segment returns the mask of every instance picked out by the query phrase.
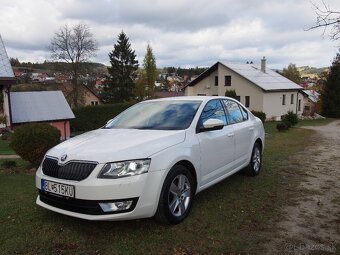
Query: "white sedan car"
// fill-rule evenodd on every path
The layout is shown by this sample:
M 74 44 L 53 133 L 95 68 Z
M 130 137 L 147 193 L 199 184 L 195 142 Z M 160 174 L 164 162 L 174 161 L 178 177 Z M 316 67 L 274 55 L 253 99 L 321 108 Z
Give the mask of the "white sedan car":
M 261 121 L 236 100 L 225 97 L 207 97 L 179 97 L 144 101 L 131 107 L 110 121 L 102 128 L 75 137 L 56 146 L 47 152 L 36 174 L 36 186 L 39 191 L 36 203 L 47 209 L 63 214 L 89 220 L 123 220 L 150 217 L 155 216 L 159 221 L 175 224 L 186 218 L 190 212 L 195 194 L 241 170 L 252 176 L 258 175 L 260 171 L 262 154 L 264 147 L 264 129 Z

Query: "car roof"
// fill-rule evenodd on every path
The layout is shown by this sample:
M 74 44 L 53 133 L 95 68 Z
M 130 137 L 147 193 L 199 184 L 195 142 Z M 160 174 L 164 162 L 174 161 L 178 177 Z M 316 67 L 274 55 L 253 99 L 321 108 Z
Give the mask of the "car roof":
M 232 98 L 219 96 L 181 96 L 179 97 L 169 97 L 165 98 L 155 99 L 145 101 L 143 102 L 154 101 L 201 101 L 205 102 L 210 100 L 213 99 L 230 99 L 234 100 Z

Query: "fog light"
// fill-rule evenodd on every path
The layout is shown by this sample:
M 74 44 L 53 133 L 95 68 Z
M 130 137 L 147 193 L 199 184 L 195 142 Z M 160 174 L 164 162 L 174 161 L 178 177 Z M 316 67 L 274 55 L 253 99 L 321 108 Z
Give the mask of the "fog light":
M 132 206 L 133 200 L 127 200 L 125 201 L 114 202 L 106 203 L 99 203 L 100 206 L 104 213 L 105 212 L 115 212 L 127 210 Z

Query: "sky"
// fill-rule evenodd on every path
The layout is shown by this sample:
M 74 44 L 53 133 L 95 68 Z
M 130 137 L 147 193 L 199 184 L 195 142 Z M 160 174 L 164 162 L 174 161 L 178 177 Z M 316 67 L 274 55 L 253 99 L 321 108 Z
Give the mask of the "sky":
M 323 38 L 321 29 L 305 31 L 310 27 L 315 24 L 316 18 L 315 10 L 311 1 L 307 0 L 182 0 L 57 0 L 0 0 L 1 11 L 0 20 L 0 33 L 5 44 L 9 57 L 17 58 L 21 61 L 41 62 L 51 59 L 48 49 L 51 39 L 61 26 L 67 24 L 71 26 L 76 24 L 83 23 L 89 26 L 98 44 L 99 49 L 91 61 L 109 65 L 108 53 L 112 50 L 119 34 L 123 30 L 130 39 L 132 49 L 136 52 L 137 58 L 141 64 L 146 51 L 147 43 L 152 46 L 158 67 L 172 66 L 191 67 L 207 67 L 218 61 L 244 63 L 248 61 L 259 63 L 261 58 L 266 56 L 268 68 L 281 69 L 291 63 L 301 66 L 307 65 L 318 67 L 330 66 L 339 48 L 340 42 L 331 41 L 326 34 Z M 323 0 L 332 9 L 340 11 L 340 0 Z M 313 3 L 322 6 L 321 0 L 314 0 Z

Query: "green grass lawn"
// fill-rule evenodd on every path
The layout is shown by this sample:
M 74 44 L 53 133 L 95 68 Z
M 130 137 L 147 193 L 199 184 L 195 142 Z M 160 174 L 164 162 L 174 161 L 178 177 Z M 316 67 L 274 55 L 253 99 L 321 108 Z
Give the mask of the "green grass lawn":
M 6 155 L 15 154 L 15 153 L 9 145 L 9 142 L 4 140 L 0 140 L 0 155 Z
M 237 174 L 202 192 L 196 196 L 191 214 L 183 223 L 173 226 L 162 225 L 151 219 L 145 219 L 121 222 L 90 222 L 57 214 L 39 207 L 35 205 L 36 194 L 34 175 L 30 173 L 4 170 L 0 170 L 0 254 L 149 254 L 191 254 L 198 253 L 205 254 L 240 253 L 262 253 L 264 245 L 272 236 L 275 231 L 274 223 L 283 215 L 281 209 L 289 200 L 285 191 L 294 188 L 299 182 L 298 178 L 284 175 L 285 172 L 295 173 L 299 169 L 289 162 L 291 156 L 305 147 L 314 131 L 297 128 L 293 128 L 287 132 L 277 132 L 274 123 L 266 123 L 266 132 L 270 134 L 266 140 L 263 169 L 260 175 L 254 178 Z

